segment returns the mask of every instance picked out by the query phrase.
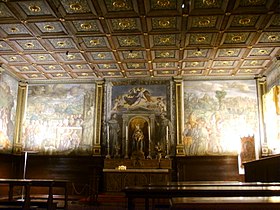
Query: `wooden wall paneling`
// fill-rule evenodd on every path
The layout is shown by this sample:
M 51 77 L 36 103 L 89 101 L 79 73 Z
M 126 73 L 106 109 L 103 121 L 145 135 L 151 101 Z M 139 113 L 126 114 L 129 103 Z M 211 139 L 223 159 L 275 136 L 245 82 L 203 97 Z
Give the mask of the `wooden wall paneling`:
M 21 171 L 20 164 L 20 156 L 10 154 L 6 154 L 2 153 L 4 154 L 0 154 L 0 177 L 1 179 L 6 178 L 21 178 L 23 177 L 18 177 L 18 174 L 20 174 L 22 170 Z M 0 186 L 0 196 L 3 195 L 7 195 L 8 189 L 8 187 L 4 186 Z
M 21 173 L 23 169 L 20 167 L 21 161 L 21 156 L 17 155 L 9 154 L 0 154 L 0 178 L 21 178 L 23 177 L 18 175 L 21 174 L 23 173 Z
M 177 173 L 178 181 L 240 181 L 240 177 L 238 169 L 238 156 L 188 156 L 186 157 L 177 158 Z
M 69 195 L 80 195 L 82 196 L 89 195 L 92 190 L 97 190 L 94 188 L 98 187 L 98 191 L 101 191 L 103 187 L 101 183 L 102 183 L 102 174 L 103 162 L 102 158 L 98 157 L 79 156 L 71 157 L 42 156 L 36 155 L 30 155 L 28 159 L 26 178 L 49 179 L 65 179 L 71 181 L 71 186 L 69 186 Z

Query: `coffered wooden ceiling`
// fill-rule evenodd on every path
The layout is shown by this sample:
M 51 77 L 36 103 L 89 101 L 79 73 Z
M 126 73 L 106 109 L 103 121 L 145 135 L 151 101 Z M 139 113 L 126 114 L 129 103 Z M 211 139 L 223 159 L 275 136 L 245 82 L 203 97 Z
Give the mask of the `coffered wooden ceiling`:
M 0 61 L 4 70 L 9 72 L 20 80 L 34 81 L 41 80 L 81 80 L 109 78 L 141 78 L 146 77 L 161 78 L 177 76 L 190 77 L 209 77 L 213 76 L 230 77 L 253 77 L 264 74 L 270 69 L 276 57 L 280 52 L 280 0 L 274 0 L 111 0 L 11 0 L 0 0 Z

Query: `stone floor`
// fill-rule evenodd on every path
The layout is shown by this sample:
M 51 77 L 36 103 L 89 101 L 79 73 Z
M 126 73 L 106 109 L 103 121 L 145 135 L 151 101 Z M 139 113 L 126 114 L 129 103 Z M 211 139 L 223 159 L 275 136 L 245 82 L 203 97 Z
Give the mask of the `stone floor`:
M 124 195 L 116 194 L 102 194 L 98 196 L 98 202 L 96 203 L 90 203 L 86 202 L 82 199 L 77 201 L 69 201 L 69 210 L 127 210 L 127 200 Z M 150 205 L 150 209 L 163 210 L 167 210 L 168 208 L 168 201 L 164 200 L 158 201 L 160 200 L 158 200 L 155 206 Z M 135 201 L 136 205 L 135 209 L 138 210 L 143 210 L 145 209 L 144 204 L 144 199 L 140 199 Z

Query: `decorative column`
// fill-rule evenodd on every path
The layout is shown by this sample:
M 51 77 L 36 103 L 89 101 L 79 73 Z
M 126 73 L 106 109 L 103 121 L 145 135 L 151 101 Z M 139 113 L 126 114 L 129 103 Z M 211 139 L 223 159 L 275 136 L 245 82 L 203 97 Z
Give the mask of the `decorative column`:
M 174 77 L 175 87 L 176 106 L 176 128 L 177 126 L 176 135 L 177 139 L 176 152 L 176 156 L 184 156 L 185 154 L 184 146 L 183 143 L 182 139 L 183 127 L 183 120 L 184 116 L 183 103 L 183 82 L 181 77 L 176 77 L 175 79 Z
M 22 138 L 21 140 L 22 134 L 22 130 L 25 113 L 27 100 L 28 84 L 26 83 L 20 82 L 18 87 L 18 91 L 17 102 L 15 127 L 14 144 L 14 153 L 21 153 L 23 150 L 23 144 L 26 142 L 22 142 Z
M 101 135 L 101 125 L 103 113 L 103 99 L 104 85 L 104 81 L 98 81 L 96 82 L 95 101 L 96 103 L 94 115 L 95 119 L 94 120 L 94 125 L 93 130 L 94 128 L 93 146 L 92 151 L 93 155 L 101 155 L 101 147 L 100 143 Z

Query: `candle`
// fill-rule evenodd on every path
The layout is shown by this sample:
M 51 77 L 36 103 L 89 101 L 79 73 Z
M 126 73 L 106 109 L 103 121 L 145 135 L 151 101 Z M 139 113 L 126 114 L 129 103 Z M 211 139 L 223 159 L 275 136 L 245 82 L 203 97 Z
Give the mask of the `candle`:
M 150 140 L 150 134 L 151 130 L 150 126 L 148 126 L 148 140 Z
M 168 140 L 168 135 L 169 131 L 168 130 L 168 126 L 166 126 L 166 140 Z
M 109 131 L 109 125 L 107 125 L 107 137 L 108 141 L 110 137 L 109 134 L 110 136 Z
M 128 139 L 128 126 L 126 126 L 126 139 Z

